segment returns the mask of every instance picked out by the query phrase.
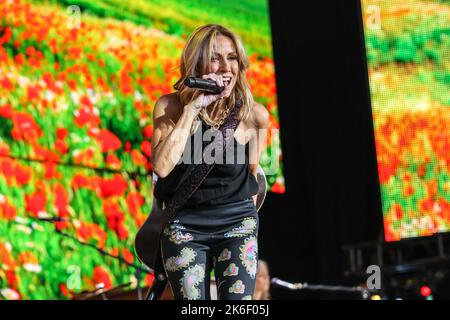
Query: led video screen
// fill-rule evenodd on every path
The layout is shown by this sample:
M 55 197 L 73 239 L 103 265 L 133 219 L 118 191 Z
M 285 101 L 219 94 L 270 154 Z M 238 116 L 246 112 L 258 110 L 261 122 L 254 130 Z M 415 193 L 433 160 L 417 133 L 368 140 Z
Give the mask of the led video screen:
M 275 78 L 267 0 L 237 0 L 221 2 L 206 0 L 182 1 L 169 0 L 39 1 L 12 0 L 0 2 L 0 299 L 68 299 L 103 287 L 109 289 L 123 285 L 133 288 L 137 282 L 137 274 L 131 264 L 140 265 L 133 248 L 134 236 L 148 215 L 152 204 L 151 138 L 153 133 L 152 113 L 155 102 L 160 96 L 174 91 L 173 84 L 178 80 L 181 51 L 188 36 L 196 27 L 208 23 L 223 24 L 241 36 L 250 61 L 250 68 L 247 75 L 255 100 L 265 106 L 270 114 L 268 145 L 262 153 L 260 164 L 267 174 L 269 192 L 284 193 Z M 140 278 L 140 286 L 149 286 L 153 275 L 144 273 Z M 65 221 L 53 222 L 42 221 L 37 218 L 58 217 Z
M 407 238 L 427 236 L 450 230 L 450 2 L 421 0 L 382 1 L 364 0 L 362 4 L 365 43 L 374 127 L 385 236 L 385 241 L 395 241 Z

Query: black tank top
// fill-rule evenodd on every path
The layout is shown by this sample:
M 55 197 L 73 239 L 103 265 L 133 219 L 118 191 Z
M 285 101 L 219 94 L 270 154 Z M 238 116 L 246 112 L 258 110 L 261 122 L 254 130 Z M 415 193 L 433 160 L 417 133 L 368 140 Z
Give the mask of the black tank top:
M 255 177 L 251 172 L 249 168 L 249 141 L 244 146 L 233 137 L 228 146 L 223 154 L 223 163 L 216 162 L 211 171 L 199 187 L 188 200 L 184 207 L 188 208 L 192 207 L 223 204 L 250 198 L 258 192 L 258 184 Z M 189 154 L 197 162 L 183 163 L 180 160 L 171 172 L 164 178 L 158 177 L 154 190 L 154 196 L 160 200 L 166 201 L 170 199 L 193 170 L 202 160 L 203 149 L 214 139 L 214 135 L 211 139 L 205 137 L 205 142 L 202 138 L 202 133 L 211 128 L 203 119 L 201 125 L 193 135 L 187 140 L 182 158 Z M 198 143 L 194 144 L 194 138 Z

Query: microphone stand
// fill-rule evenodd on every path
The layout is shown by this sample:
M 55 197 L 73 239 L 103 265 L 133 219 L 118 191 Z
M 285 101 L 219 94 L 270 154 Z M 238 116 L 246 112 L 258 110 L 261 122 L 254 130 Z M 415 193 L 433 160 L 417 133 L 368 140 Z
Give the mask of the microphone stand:
M 151 271 L 147 268 L 143 268 L 140 266 L 129 262 L 120 256 L 116 256 L 109 253 L 95 245 L 90 243 L 84 242 L 73 236 L 67 233 L 58 230 L 55 225 L 55 230 L 57 234 L 59 234 L 64 237 L 74 240 L 78 243 L 84 246 L 90 247 L 97 250 L 99 252 L 104 256 L 107 256 L 113 258 L 130 267 L 132 267 L 136 270 L 135 275 L 137 279 L 137 289 L 136 287 L 137 292 L 138 300 L 142 300 L 142 289 L 140 285 L 141 272 L 149 273 Z M 70 221 L 70 219 L 58 217 L 47 217 L 45 218 L 33 218 L 39 221 L 47 222 L 54 224 L 55 222 Z
M 370 292 L 374 292 L 374 290 L 370 290 L 366 288 L 360 286 L 354 287 L 339 286 L 323 285 L 311 285 L 307 283 L 292 283 L 285 281 L 281 280 L 275 277 L 271 279 L 271 283 L 280 287 L 286 288 L 292 290 L 317 290 L 332 291 L 353 292 L 357 292 L 361 294 L 362 299 L 367 300 L 370 296 Z

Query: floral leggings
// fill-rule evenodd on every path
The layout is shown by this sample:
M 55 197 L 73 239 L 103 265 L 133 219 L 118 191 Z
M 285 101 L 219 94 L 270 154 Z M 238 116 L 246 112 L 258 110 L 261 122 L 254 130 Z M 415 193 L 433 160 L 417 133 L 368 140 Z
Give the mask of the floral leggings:
M 255 285 L 258 256 L 258 239 L 259 218 L 252 198 L 241 201 L 204 208 L 182 208 L 177 214 L 175 218 L 169 221 L 161 237 L 161 245 L 163 264 L 176 300 L 210 300 L 210 272 L 214 269 L 217 288 L 217 299 L 222 300 L 251 300 Z

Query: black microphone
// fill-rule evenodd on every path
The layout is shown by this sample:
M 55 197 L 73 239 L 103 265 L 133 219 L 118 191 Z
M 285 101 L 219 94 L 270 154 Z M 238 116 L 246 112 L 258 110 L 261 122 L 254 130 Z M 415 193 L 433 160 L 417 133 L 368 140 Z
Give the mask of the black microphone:
M 213 80 L 209 79 L 205 79 L 192 77 L 189 77 L 185 79 L 184 84 L 189 87 L 191 88 L 195 88 L 200 89 L 216 94 L 221 93 L 224 89 L 225 87 L 218 86 L 217 83 Z

